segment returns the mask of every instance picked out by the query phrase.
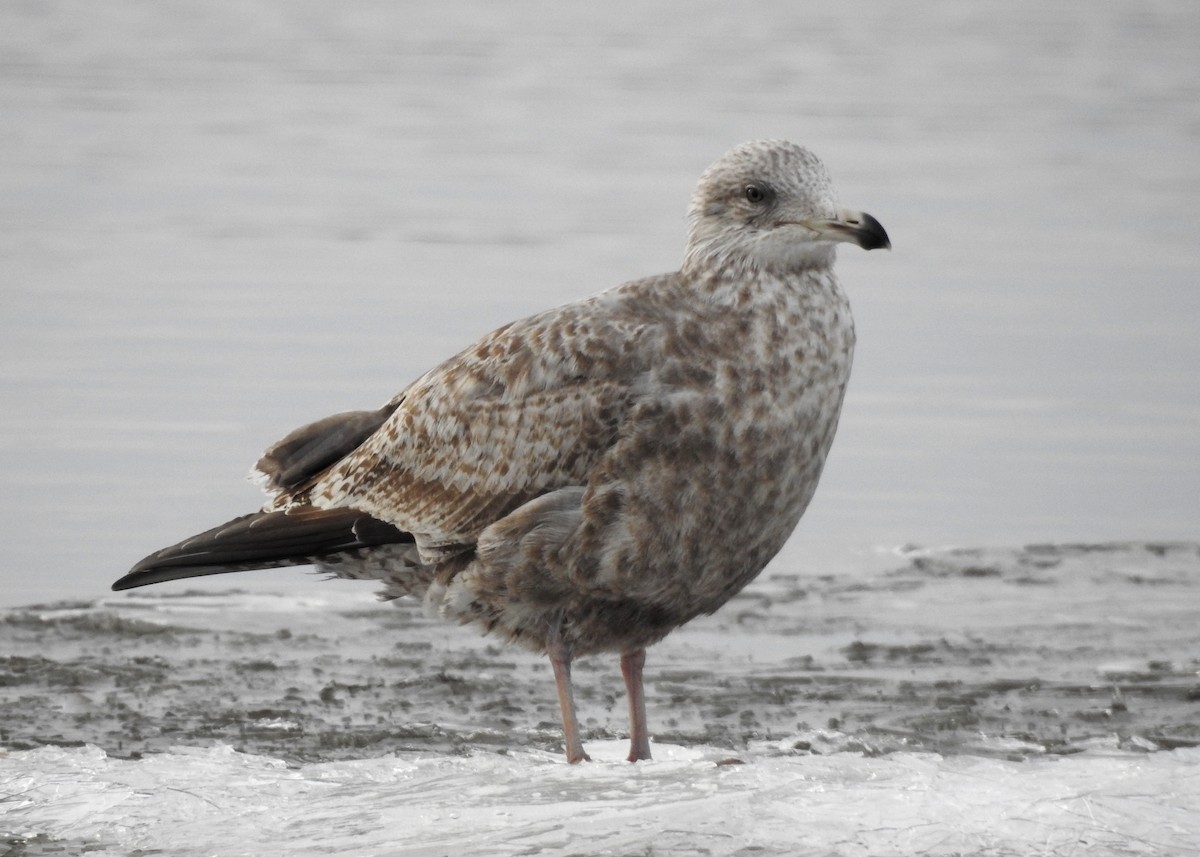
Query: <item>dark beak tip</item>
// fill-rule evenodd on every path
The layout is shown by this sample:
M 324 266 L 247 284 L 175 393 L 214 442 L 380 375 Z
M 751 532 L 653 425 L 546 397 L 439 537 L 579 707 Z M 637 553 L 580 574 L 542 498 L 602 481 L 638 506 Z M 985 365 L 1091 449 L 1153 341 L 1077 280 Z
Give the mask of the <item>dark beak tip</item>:
M 888 234 L 880 222 L 870 214 L 862 213 L 862 223 L 860 227 L 861 245 L 864 250 L 886 249 L 890 250 L 892 246 Z

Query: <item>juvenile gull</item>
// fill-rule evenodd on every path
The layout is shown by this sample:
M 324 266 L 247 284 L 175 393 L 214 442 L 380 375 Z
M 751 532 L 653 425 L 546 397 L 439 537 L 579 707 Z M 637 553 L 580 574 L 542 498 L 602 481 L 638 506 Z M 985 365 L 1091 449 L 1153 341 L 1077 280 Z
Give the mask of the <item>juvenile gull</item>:
M 631 761 L 651 758 L 642 682 L 645 648 L 692 618 L 714 612 L 758 574 L 788 538 L 811 500 L 833 438 L 851 366 L 854 336 L 850 307 L 833 271 L 836 243 L 851 242 L 867 250 L 891 246 L 883 227 L 870 215 L 838 208 L 826 169 L 812 152 L 785 141 L 756 141 L 737 146 L 705 171 L 691 200 L 687 249 L 680 271 L 642 279 L 501 327 L 415 381 L 378 410 L 338 414 L 297 430 L 266 451 L 256 468 L 271 497 L 264 509 L 155 552 L 112 586 L 120 590 L 179 578 L 308 563 L 342 578 L 382 580 L 384 597 L 419 596 L 430 611 L 460 623 L 472 622 L 549 657 L 554 670 L 568 762 L 585 760 L 572 697 L 571 659 L 600 652 L 619 653 L 630 708 Z

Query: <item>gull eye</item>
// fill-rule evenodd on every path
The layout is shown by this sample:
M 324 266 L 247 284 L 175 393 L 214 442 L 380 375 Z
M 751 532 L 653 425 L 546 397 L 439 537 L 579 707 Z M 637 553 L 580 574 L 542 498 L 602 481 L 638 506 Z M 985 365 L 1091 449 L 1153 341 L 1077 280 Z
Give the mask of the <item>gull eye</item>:
M 746 200 L 753 204 L 762 204 L 768 199 L 769 193 L 767 189 L 763 186 L 758 184 L 748 184 L 744 189 L 744 195 Z

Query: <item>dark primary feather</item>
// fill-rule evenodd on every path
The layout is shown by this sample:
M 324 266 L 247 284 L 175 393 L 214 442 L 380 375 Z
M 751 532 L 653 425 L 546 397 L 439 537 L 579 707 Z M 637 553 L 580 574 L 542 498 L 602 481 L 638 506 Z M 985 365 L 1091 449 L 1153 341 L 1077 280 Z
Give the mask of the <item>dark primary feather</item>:
M 172 580 L 247 570 L 309 564 L 314 557 L 386 544 L 412 542 L 411 536 L 358 510 L 342 508 L 331 510 L 306 509 L 289 512 L 258 512 L 240 517 L 147 556 L 111 587 L 116 591 Z
M 337 414 L 304 426 L 294 431 L 268 449 L 255 467 L 266 479 L 267 486 L 273 489 L 285 491 L 296 489 L 355 450 L 383 424 L 399 405 L 399 400 L 375 411 L 354 411 Z

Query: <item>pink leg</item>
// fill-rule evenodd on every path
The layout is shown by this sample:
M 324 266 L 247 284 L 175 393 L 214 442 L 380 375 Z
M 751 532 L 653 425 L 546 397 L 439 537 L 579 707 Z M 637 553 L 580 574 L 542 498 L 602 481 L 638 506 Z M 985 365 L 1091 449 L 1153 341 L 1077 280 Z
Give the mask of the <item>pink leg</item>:
M 569 648 L 556 635 L 550 640 L 547 650 L 553 669 L 562 717 L 566 759 L 571 764 L 591 760 L 583 749 L 578 726 L 571 680 L 571 656 Z
M 646 655 L 644 648 L 622 653 L 621 666 L 627 692 L 630 718 L 631 746 L 628 762 L 651 759 L 643 683 L 643 669 Z

